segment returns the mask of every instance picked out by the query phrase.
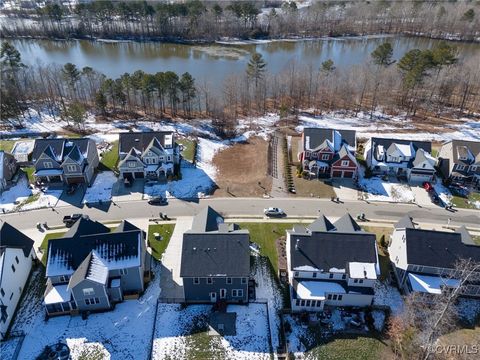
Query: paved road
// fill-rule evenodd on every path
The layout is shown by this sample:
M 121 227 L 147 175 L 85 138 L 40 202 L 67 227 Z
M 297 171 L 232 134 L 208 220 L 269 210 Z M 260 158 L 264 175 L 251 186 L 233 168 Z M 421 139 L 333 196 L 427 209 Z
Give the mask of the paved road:
M 149 218 L 158 217 L 159 212 L 163 212 L 172 217 L 195 215 L 208 204 L 227 217 L 262 216 L 264 207 L 275 206 L 284 209 L 290 217 L 316 216 L 320 213 L 333 218 L 339 217 L 349 211 L 353 216 L 362 212 L 366 214 L 367 219 L 381 219 L 394 221 L 407 214 L 411 216 L 418 222 L 447 225 L 448 219 L 451 218 L 450 225 L 463 225 L 480 227 L 480 211 L 462 209 L 453 213 L 437 207 L 420 207 L 416 205 L 381 203 L 369 203 L 362 201 L 353 201 L 336 204 L 327 199 L 313 199 L 283 198 L 266 199 L 248 198 L 211 198 L 193 202 L 177 200 L 170 200 L 169 206 L 151 206 L 145 201 L 140 200 L 107 205 L 99 208 L 94 207 L 90 208 L 84 207 L 82 209 L 71 206 L 59 207 L 54 210 L 48 209 L 41 209 L 25 212 L 1 215 L 0 218 L 7 221 L 12 225 L 20 229 L 30 229 L 34 227 L 36 222 L 43 222 L 47 221 L 50 226 L 61 225 L 63 216 L 80 212 L 88 215 L 93 219 L 105 221 L 110 220 Z

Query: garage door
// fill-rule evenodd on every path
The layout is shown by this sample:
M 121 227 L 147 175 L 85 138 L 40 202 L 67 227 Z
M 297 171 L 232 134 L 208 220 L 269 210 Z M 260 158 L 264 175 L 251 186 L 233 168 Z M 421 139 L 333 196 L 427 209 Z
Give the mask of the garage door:
M 133 173 L 129 172 L 124 172 L 123 174 L 123 178 L 126 179 L 133 179 Z
M 352 178 L 353 176 L 353 172 L 344 172 L 343 177 L 346 178 Z
M 430 181 L 431 180 L 431 176 L 430 175 L 418 174 L 410 174 L 410 182 L 418 183 L 422 183 L 426 181 Z
M 144 173 L 142 172 L 135 172 L 134 174 L 135 178 L 144 178 Z
M 332 176 L 333 177 L 342 177 L 342 171 L 333 171 Z
M 68 184 L 71 184 L 84 183 L 85 181 L 84 177 L 69 177 L 66 179 Z

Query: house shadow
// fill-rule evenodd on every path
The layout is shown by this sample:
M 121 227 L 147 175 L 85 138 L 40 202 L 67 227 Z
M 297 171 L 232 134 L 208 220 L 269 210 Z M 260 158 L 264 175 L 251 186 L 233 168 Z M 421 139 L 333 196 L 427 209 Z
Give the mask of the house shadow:
M 161 291 L 159 301 L 166 303 L 184 303 L 184 293 L 183 284 L 180 284 L 174 277 L 173 270 L 166 267 L 162 261 L 160 264 L 160 285 Z
M 132 186 L 126 186 L 123 179 L 119 178 L 113 185 L 112 190 L 112 196 L 127 196 L 131 195 L 138 194 L 140 199 L 143 195 L 145 183 L 144 179 L 135 179 L 131 185 Z
M 101 211 L 106 212 L 108 212 L 112 204 L 112 203 L 111 199 L 110 201 L 100 201 L 92 203 L 85 203 L 85 206 L 88 208 L 94 208 Z
M 83 207 L 83 203 L 82 201 L 85 195 L 87 189 L 85 185 L 80 183 L 73 193 L 69 194 L 68 192 L 68 188 L 66 186 L 62 194 L 59 199 L 59 200 L 77 208 L 81 208 Z

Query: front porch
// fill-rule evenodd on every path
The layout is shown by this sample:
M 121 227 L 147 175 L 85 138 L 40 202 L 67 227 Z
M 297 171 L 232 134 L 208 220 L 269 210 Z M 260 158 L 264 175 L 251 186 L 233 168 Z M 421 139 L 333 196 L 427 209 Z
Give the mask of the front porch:
M 42 185 L 45 184 L 51 184 L 53 183 L 60 184 L 64 182 L 64 179 L 63 170 L 59 169 L 43 169 L 35 172 L 33 175 L 35 179 L 35 183 Z

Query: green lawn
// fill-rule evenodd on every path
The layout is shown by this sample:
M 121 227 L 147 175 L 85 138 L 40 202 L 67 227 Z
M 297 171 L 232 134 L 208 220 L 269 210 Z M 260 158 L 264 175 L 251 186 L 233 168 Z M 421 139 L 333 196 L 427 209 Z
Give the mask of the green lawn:
M 10 153 L 13 148 L 14 145 L 16 141 L 14 140 L 0 140 L 0 150 L 2 150 Z
M 35 172 L 35 168 L 33 166 L 31 167 L 23 167 L 22 169 L 25 174 L 26 174 L 28 179 L 30 183 L 32 183 L 34 182 L 34 178 L 33 173 Z
M 465 198 L 458 196 L 453 196 L 452 198 L 452 202 L 455 207 L 471 209 L 476 209 L 475 204 L 474 206 L 473 202 L 480 202 L 480 193 L 476 192 L 471 192 L 468 197 L 469 198 Z
M 62 232 L 57 232 L 46 234 L 44 238 L 40 247 L 42 250 L 43 254 L 42 258 L 42 262 L 45 266 L 46 265 L 47 259 L 47 253 L 48 245 L 48 241 L 52 239 L 57 239 L 62 237 L 65 233 L 64 231 L 60 231 Z
M 382 227 L 366 226 L 362 226 L 365 231 L 370 232 L 375 234 L 378 246 L 379 254 L 380 272 L 381 270 L 380 280 L 383 281 L 386 279 L 390 270 L 390 260 L 388 255 L 382 247 L 381 242 L 382 236 L 388 242 L 393 231 L 393 227 Z
M 116 168 L 118 161 L 118 141 L 116 141 L 112 143 L 112 147 L 108 152 L 104 153 L 100 161 L 100 170 L 108 170 L 112 171 Z
M 169 242 L 174 229 L 175 224 L 164 224 L 160 225 L 150 225 L 148 229 L 148 243 L 151 248 L 153 252 L 152 254 L 155 259 L 160 260 Z M 156 240 L 153 234 L 158 232 L 162 236 L 162 240 Z
M 186 139 L 179 139 L 181 140 L 177 140 L 177 143 L 182 145 L 183 146 L 183 150 L 181 153 L 184 159 L 192 163 L 194 159 L 196 142 L 192 140 Z

